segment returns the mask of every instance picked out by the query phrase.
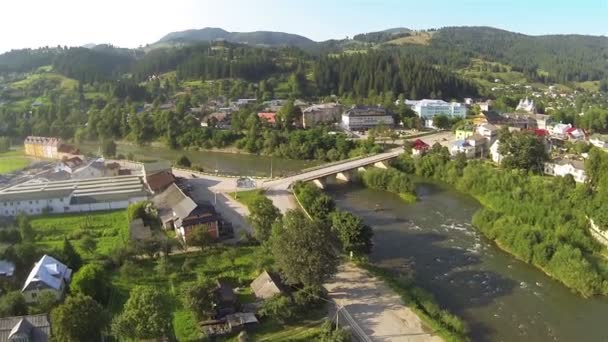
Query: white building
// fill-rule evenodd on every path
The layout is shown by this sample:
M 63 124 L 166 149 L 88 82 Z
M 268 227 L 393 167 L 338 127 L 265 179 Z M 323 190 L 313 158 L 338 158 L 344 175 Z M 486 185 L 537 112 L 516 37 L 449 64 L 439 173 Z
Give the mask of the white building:
M 56 295 L 56 299 L 59 300 L 65 292 L 66 288 L 71 280 L 72 270 L 54 258 L 47 255 L 44 255 L 35 265 L 28 277 L 22 289 L 22 293 L 27 303 L 32 303 L 37 301 L 40 292 L 45 291 L 51 291 Z
M 490 146 L 490 154 L 493 161 L 493 162 L 500 165 L 503 159 L 503 155 L 499 153 L 500 142 L 501 141 L 497 140 Z
M 436 100 L 424 99 L 419 101 L 409 100 L 405 100 L 405 104 L 411 108 L 425 123 L 425 126 L 429 127 L 433 127 L 433 117 L 440 115 L 445 115 L 450 118 L 462 118 L 466 117 L 467 111 L 467 107 L 463 104 L 455 102 L 448 102 L 441 100 Z
M 589 142 L 593 145 L 599 148 L 606 149 L 608 149 L 608 135 L 605 135 L 595 134 L 590 137 Z
M 490 143 L 490 144 L 495 141 L 495 140 L 498 136 L 499 128 L 496 126 L 491 124 L 485 123 L 478 126 L 476 132 L 480 135 L 487 139 Z
M 575 181 L 580 183 L 584 183 L 587 178 L 585 171 L 584 162 L 576 160 L 560 159 L 553 162 L 549 162 L 545 163 L 544 168 L 544 173 L 548 175 L 555 176 L 561 176 L 572 175 Z
M 473 158 L 475 155 L 476 151 L 475 147 L 470 145 L 467 141 L 463 140 L 456 140 L 451 144 L 450 151 L 451 156 L 455 156 L 461 153 L 462 153 L 468 158 Z
M 109 177 L 78 180 L 49 181 L 33 180 L 4 189 L 0 193 L 0 216 L 14 216 L 22 212 L 29 215 L 37 215 L 45 213 L 69 213 L 108 210 L 121 209 L 127 208 L 129 204 L 149 199 L 141 176 L 128 176 Z
M 385 125 L 390 126 L 394 125 L 394 119 L 392 113 L 391 113 L 383 107 L 379 106 L 354 106 L 342 114 L 342 125 L 345 129 L 353 131 L 360 130 L 364 130 L 372 128 L 382 124 Z
M 533 100 L 529 100 L 526 96 L 525 100 L 521 99 L 517 107 L 516 106 L 516 111 L 524 111 L 528 113 L 534 113 L 536 112 L 536 108 Z
M 302 127 L 307 128 L 311 127 L 318 123 L 323 122 L 336 122 L 340 120 L 341 106 L 337 103 L 326 103 L 322 104 L 317 104 L 310 106 L 306 108 L 302 111 Z

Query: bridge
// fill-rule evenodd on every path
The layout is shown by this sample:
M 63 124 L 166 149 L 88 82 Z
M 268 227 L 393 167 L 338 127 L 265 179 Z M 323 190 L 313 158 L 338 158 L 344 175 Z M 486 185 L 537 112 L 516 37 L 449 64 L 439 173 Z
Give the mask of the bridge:
M 371 166 L 381 168 L 388 168 L 388 161 L 396 158 L 403 153 L 403 148 L 397 148 L 387 152 L 378 154 L 371 156 L 325 166 L 319 169 L 315 169 L 292 176 L 276 180 L 267 181 L 262 184 L 262 188 L 269 190 L 287 190 L 296 182 L 301 181 L 305 182 L 312 181 L 318 186 L 324 188 L 324 181 L 332 177 L 344 181 L 350 181 L 353 175 L 353 172 L 364 171 L 366 167 Z

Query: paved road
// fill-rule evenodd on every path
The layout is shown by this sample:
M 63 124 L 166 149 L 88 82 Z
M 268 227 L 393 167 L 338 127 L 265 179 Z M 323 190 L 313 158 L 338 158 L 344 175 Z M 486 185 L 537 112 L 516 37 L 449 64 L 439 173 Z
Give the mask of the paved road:
M 340 266 L 338 273 L 331 281 L 324 285 L 332 299 L 339 305 L 345 308 L 357 324 L 372 341 L 385 342 L 441 342 L 441 338 L 429 332 L 420 319 L 413 311 L 402 304 L 402 299 L 383 282 L 365 271 L 350 264 L 345 264 Z

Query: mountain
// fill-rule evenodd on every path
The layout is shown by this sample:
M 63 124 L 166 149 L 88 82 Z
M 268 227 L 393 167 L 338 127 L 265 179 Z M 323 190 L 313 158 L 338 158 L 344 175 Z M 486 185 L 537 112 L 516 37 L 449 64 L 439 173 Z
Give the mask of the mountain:
M 262 31 L 248 32 L 229 32 L 220 28 L 204 28 L 197 30 L 189 30 L 169 33 L 153 45 L 165 46 L 168 44 L 181 44 L 191 42 L 210 42 L 218 40 L 224 40 L 230 42 L 252 45 L 273 46 L 294 46 L 304 49 L 308 49 L 315 46 L 317 43 L 303 36 L 281 32 Z
M 362 42 L 371 43 L 381 43 L 393 40 L 398 38 L 405 37 L 411 35 L 412 30 L 402 27 L 397 28 L 393 28 L 375 32 L 371 32 L 358 34 L 353 37 L 353 40 Z

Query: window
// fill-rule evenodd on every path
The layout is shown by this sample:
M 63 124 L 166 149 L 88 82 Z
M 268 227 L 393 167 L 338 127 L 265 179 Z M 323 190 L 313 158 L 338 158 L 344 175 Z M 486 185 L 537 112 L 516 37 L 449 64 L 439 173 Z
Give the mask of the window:
M 31 297 L 35 299 L 37 297 L 37 293 L 33 292 L 31 292 Z

